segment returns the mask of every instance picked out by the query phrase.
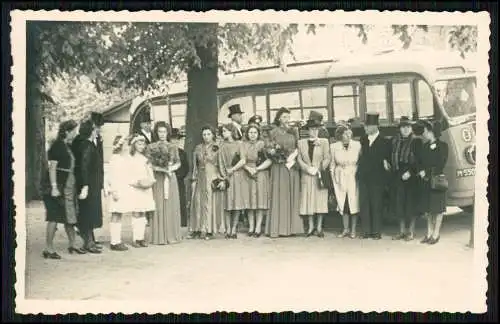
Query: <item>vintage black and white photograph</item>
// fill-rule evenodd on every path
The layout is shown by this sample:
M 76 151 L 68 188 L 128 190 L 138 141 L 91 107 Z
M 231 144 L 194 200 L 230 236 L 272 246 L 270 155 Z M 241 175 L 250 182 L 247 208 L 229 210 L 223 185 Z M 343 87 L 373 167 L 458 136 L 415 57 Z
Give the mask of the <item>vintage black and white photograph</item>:
M 149 12 L 19 11 L 12 11 L 14 201 L 16 208 L 16 313 L 177 313 L 317 311 L 486 312 L 487 264 L 488 88 L 489 15 L 485 13 L 435 12 L 333 12 L 267 11 Z

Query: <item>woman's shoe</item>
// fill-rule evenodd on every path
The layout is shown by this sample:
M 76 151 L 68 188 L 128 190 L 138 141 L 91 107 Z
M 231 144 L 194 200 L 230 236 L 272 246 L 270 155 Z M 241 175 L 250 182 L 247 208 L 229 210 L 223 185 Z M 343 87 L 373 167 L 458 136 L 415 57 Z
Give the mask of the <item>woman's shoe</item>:
M 402 240 L 406 238 L 406 234 L 402 233 L 400 233 L 398 234 L 391 239 L 393 240 Z
M 93 246 L 89 247 L 86 247 L 85 250 L 86 251 L 93 254 L 98 254 L 102 253 L 102 251 Z
M 110 245 L 110 249 L 113 251 L 127 251 L 128 249 L 128 248 L 125 244 L 121 243 L 117 244 L 114 245 L 112 244 Z
M 247 234 L 248 237 L 251 237 L 255 235 L 255 232 L 251 231 L 250 233 L 250 230 Z
M 260 231 L 259 233 L 254 233 L 254 237 L 257 238 L 259 238 L 261 235 Z
M 425 244 L 429 243 L 429 240 L 432 238 L 425 236 L 420 242 L 420 243 Z
M 311 231 L 306 234 L 306 237 L 309 237 L 315 234 L 316 230 L 315 229 Z
M 344 238 L 348 236 L 349 236 L 349 232 L 348 230 L 344 230 L 343 232 L 336 236 L 339 238 Z
M 69 247 L 68 250 L 69 254 L 74 254 L 72 253 L 81 254 L 86 254 L 86 251 L 84 249 L 80 248 L 73 247 Z
M 225 239 L 230 239 L 231 238 L 231 234 L 226 233 L 225 235 Z
M 42 254 L 45 259 L 62 259 L 62 257 L 58 254 L 55 252 L 42 251 L 44 252 Z
M 231 237 L 233 239 L 237 239 L 237 234 L 235 233 L 236 234 L 232 234 Z
M 357 237 L 356 233 L 353 232 L 348 236 L 352 239 L 358 238 Z
M 430 238 L 428 242 L 428 244 L 433 245 L 439 242 L 440 237 L 439 236 L 436 238 Z
M 132 247 L 137 248 L 141 248 L 141 246 L 139 242 L 140 241 L 133 241 L 131 244 Z
M 145 240 L 142 240 L 138 241 L 138 243 L 140 246 L 141 247 L 148 247 L 148 245 Z
M 321 229 L 321 231 L 317 231 L 317 236 L 320 238 L 324 238 L 324 233 Z
M 412 234 L 408 234 L 407 236 L 406 234 L 405 241 L 409 242 L 407 241 L 410 241 L 414 240 L 414 235 Z

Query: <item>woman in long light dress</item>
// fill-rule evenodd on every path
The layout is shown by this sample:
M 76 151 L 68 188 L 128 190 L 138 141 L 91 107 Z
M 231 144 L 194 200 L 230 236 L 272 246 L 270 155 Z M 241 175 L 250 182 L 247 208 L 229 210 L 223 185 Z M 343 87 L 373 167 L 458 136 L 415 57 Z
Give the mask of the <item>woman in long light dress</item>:
M 357 214 L 359 213 L 359 187 L 356 177 L 357 165 L 361 150 L 361 143 L 352 139 L 352 132 L 348 124 L 340 123 L 337 127 L 335 136 L 337 141 L 330 146 L 331 154 L 331 161 L 330 170 L 337 202 L 337 211 L 342 215 L 343 231 L 338 237 L 350 236 L 352 238 L 356 237 Z M 350 230 L 349 223 L 350 219 L 352 221 Z
M 169 137 L 169 127 L 165 122 L 159 121 L 154 128 L 154 135 L 160 140 L 149 145 L 148 150 L 152 149 L 155 146 L 165 146 L 170 160 L 168 167 L 162 167 L 152 164 L 153 169 L 156 182 L 153 186 L 153 194 L 156 205 L 156 212 L 151 223 L 151 238 L 152 244 L 158 245 L 179 243 L 181 239 L 181 208 L 180 203 L 178 181 L 175 173 L 181 166 L 178 148 L 173 144 L 167 142 Z
M 322 138 L 318 138 L 319 130 L 322 125 L 321 121 L 317 119 L 309 119 L 304 127 L 308 129 L 310 138 L 298 140 L 298 163 L 301 169 L 301 185 L 300 208 L 300 215 L 308 218 L 308 222 L 309 226 L 307 236 L 312 236 L 316 231 L 317 237 L 325 237 L 322 228 L 324 215 L 328 213 L 328 188 L 319 187 L 319 175 L 328 169 L 330 162 L 330 147 L 327 139 Z M 315 229 L 314 222 L 315 216 L 317 221 Z
M 136 247 L 148 247 L 145 238 L 145 233 L 147 221 L 146 216 L 146 212 L 154 212 L 156 207 L 155 202 L 153 197 L 152 184 L 154 180 L 153 170 L 144 153 L 146 148 L 146 140 L 143 135 L 135 134 L 130 141 L 130 155 L 127 172 L 131 175 L 132 180 L 130 196 L 131 201 L 133 201 L 132 210 L 133 246 Z M 147 183 L 147 186 L 140 183 Z
M 266 222 L 266 234 L 272 238 L 283 236 L 289 236 L 304 233 L 304 227 L 303 222 L 299 214 L 300 206 L 300 179 L 299 168 L 296 162 L 298 133 L 296 129 L 289 127 L 290 115 L 290 111 L 285 108 L 280 108 L 277 113 L 274 122 L 275 128 L 270 131 L 269 138 L 270 143 L 279 145 L 285 151 L 286 157 L 286 161 L 273 161 L 271 168 L 271 178 L 270 207 Z
M 218 163 L 219 146 L 215 142 L 216 132 L 209 126 L 204 126 L 201 131 L 202 143 L 197 145 L 193 153 L 193 169 L 191 183 L 191 191 L 192 193 L 190 207 L 189 232 L 190 232 L 189 238 L 194 238 L 211 239 L 221 228 L 223 222 L 224 212 L 224 191 L 213 190 L 212 185 L 213 180 L 221 177 L 219 170 Z

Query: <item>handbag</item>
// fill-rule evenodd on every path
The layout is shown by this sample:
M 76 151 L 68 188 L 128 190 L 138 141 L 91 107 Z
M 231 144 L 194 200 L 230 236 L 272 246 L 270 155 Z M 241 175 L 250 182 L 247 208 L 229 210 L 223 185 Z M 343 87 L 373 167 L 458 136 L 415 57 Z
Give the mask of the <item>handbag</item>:
M 448 181 L 445 175 L 444 174 L 440 174 L 438 175 L 433 175 L 430 180 L 430 185 L 432 190 L 442 191 L 446 191 L 448 188 Z
M 212 190 L 217 191 L 224 191 L 228 189 L 229 187 L 229 181 L 226 179 L 216 178 L 218 179 L 213 180 L 211 184 Z M 218 187 L 221 182 L 225 182 L 225 186 L 224 189 L 219 189 L 219 187 Z
M 317 173 L 318 185 L 320 189 L 331 189 L 332 187 L 332 183 L 329 170 L 327 169 L 328 170 L 324 170 L 320 171 Z

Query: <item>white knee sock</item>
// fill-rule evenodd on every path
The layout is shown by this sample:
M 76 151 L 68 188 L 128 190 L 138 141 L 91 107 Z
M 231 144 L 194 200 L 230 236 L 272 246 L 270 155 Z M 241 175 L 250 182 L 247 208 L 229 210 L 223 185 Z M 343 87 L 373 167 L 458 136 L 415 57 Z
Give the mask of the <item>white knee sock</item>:
M 110 226 L 111 245 L 116 245 L 121 243 L 121 234 L 122 224 L 119 222 L 112 222 L 111 221 Z
M 132 218 L 133 238 L 134 241 L 137 241 L 144 240 L 145 232 L 147 221 L 145 217 L 140 217 L 138 218 Z

